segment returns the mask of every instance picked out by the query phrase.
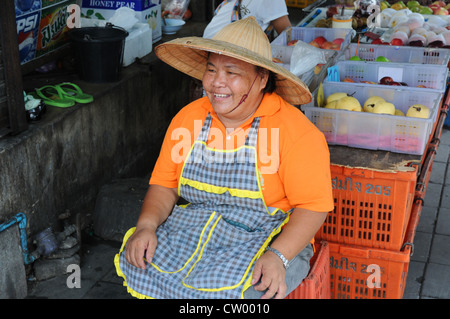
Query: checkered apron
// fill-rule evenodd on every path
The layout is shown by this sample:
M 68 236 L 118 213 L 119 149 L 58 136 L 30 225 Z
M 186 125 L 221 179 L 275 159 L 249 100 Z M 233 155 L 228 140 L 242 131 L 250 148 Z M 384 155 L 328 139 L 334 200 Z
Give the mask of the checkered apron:
M 194 143 L 186 160 L 181 176 L 178 190 L 180 196 L 186 199 L 190 204 L 183 206 L 175 206 L 170 216 L 157 230 L 158 244 L 151 264 L 144 270 L 136 268 L 128 263 L 123 254 L 118 254 L 119 273 L 124 277 L 130 292 L 138 297 L 195 299 L 202 298 L 242 298 L 244 290 L 250 286 L 251 276 L 255 262 L 288 219 L 288 214 L 278 209 L 270 208 L 265 205 L 260 186 L 256 157 L 256 150 L 259 122 L 259 118 L 254 119 L 244 145 L 236 150 L 215 150 L 208 147 L 206 143 L 212 119 L 209 113 L 198 138 Z

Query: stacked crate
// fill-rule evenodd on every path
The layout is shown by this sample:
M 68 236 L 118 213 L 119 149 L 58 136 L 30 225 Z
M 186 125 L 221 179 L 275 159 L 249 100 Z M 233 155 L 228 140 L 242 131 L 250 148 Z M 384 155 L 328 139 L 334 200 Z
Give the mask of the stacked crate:
M 433 70 L 437 64 L 444 70 L 435 88 L 427 91 L 439 93 L 430 129 L 424 137 L 426 144 L 419 152 L 411 153 L 419 156 L 421 162 L 407 170 L 395 171 L 386 171 L 368 168 L 357 168 L 331 164 L 332 183 L 335 208 L 328 216 L 322 227 L 316 235 L 316 239 L 328 242 L 330 253 L 330 265 L 331 299 L 398 299 L 403 297 L 416 228 L 419 219 L 426 186 L 419 191 L 419 184 L 426 184 L 431 170 L 433 152 L 428 152 L 433 146 L 433 138 L 437 123 L 441 115 L 443 87 L 446 88 L 445 82 L 449 58 L 448 51 L 411 48 L 400 49 L 406 53 L 393 52 L 392 59 L 410 59 L 395 61 L 392 65 L 399 68 L 405 63 L 413 63 L 434 64 L 428 69 Z M 361 58 L 370 60 L 370 56 L 389 55 L 388 50 L 399 50 L 392 47 L 371 45 L 360 45 Z M 423 96 L 427 89 L 409 88 L 410 95 Z M 341 61 L 355 49 L 352 43 L 337 60 Z M 354 66 L 355 62 L 338 62 L 341 71 Z M 342 87 L 354 85 L 361 92 L 360 84 L 337 82 Z M 372 62 L 360 62 L 362 68 L 373 67 Z M 366 89 L 374 90 L 378 85 L 362 84 Z M 361 145 L 361 148 L 371 148 L 370 145 Z M 389 149 L 392 151 L 402 153 L 399 149 Z M 401 90 L 396 90 L 397 94 L 401 94 Z M 358 72 L 362 77 L 365 72 Z M 327 86 L 327 80 L 322 84 Z M 382 53 L 376 50 L 384 50 Z

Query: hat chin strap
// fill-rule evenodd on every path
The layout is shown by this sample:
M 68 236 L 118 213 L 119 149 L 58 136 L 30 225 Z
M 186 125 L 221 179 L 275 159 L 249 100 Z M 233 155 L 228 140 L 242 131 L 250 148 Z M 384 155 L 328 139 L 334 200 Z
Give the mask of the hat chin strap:
M 243 95 L 240 101 L 237 105 L 238 106 L 234 107 L 230 112 L 227 113 L 230 113 L 234 111 L 236 109 L 243 103 L 244 103 L 248 96 L 256 80 L 259 75 L 260 74 L 257 74 L 249 89 L 247 93 Z

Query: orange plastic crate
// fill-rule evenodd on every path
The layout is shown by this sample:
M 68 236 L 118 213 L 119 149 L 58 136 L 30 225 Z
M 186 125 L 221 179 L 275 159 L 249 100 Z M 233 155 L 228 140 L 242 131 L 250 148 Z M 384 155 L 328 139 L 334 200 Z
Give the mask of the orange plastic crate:
M 329 213 L 325 222 L 315 238 L 330 242 L 363 246 L 367 247 L 399 250 L 402 246 L 414 199 L 417 176 L 417 168 L 412 167 L 413 171 L 405 172 L 384 172 L 331 165 L 331 172 L 335 209 Z
M 415 233 L 420 216 L 422 207 L 420 200 L 412 207 L 411 220 L 408 226 L 404 244 L 402 250 L 398 251 L 386 250 L 349 245 L 334 243 L 329 242 L 330 252 L 330 265 L 331 299 L 402 299 L 409 267 L 410 257 L 413 251 L 413 245 Z M 375 271 L 378 271 L 377 276 Z
M 311 4 L 315 2 L 315 0 L 286 0 L 286 4 L 289 8 L 290 7 L 304 8 Z
M 355 246 L 334 243 L 330 243 L 330 261 L 331 299 L 402 299 L 409 267 L 410 255 L 409 250 L 406 252 L 386 250 Z M 369 287 L 368 281 L 374 283 L 373 279 L 369 277 L 374 275 L 374 268 L 369 268 L 370 265 L 375 265 L 371 267 L 378 267 L 380 275 L 379 280 L 380 284 L 379 287 Z
M 316 253 L 311 259 L 311 264 L 312 266 L 308 275 L 299 286 L 290 293 L 285 299 L 330 299 L 330 278 L 329 247 L 327 242 L 322 241 L 320 245 L 316 245 Z

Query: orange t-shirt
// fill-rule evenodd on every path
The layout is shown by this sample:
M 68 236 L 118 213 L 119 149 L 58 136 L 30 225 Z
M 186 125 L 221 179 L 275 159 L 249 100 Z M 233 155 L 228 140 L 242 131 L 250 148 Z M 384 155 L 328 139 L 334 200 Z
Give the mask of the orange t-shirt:
M 292 208 L 303 208 L 319 212 L 327 212 L 333 210 L 334 206 L 331 183 L 329 150 L 324 136 L 304 115 L 301 111 L 286 102 L 278 94 L 273 93 L 265 95 L 259 107 L 253 116 L 229 135 L 212 108 L 207 96 L 195 101 L 184 107 L 173 119 L 167 131 L 159 157 L 156 163 L 149 184 L 156 184 L 170 188 L 177 188 L 179 179 L 183 166 L 183 161 L 186 157 L 192 145 L 197 138 L 207 114 L 211 112 L 212 120 L 207 145 L 216 149 L 234 149 L 244 144 L 248 132 L 254 117 L 260 117 L 257 148 L 257 163 L 261 179 L 262 192 L 266 205 L 270 207 L 276 207 L 286 211 Z

